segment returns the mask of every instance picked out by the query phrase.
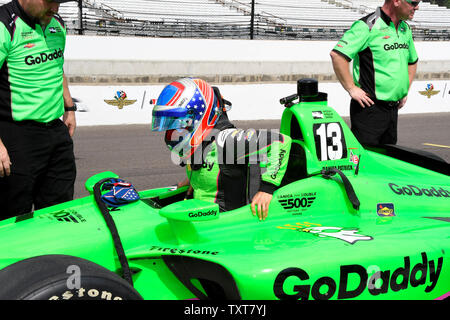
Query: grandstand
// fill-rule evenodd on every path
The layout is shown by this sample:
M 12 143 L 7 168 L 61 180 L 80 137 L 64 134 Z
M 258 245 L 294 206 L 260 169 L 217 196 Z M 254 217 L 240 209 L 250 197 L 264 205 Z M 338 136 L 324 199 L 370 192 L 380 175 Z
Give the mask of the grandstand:
M 382 4 L 384 0 L 310 0 L 306 1 L 290 0 L 254 0 L 116 0 L 82 0 L 81 6 L 75 2 L 62 3 L 60 13 L 67 23 L 69 33 L 78 34 L 111 35 L 158 37 L 263 39 L 338 39 L 351 25 L 356 20 L 366 15 Z M 422 1 L 411 24 L 416 40 L 450 40 L 450 9 Z M 0 5 L 9 1 L 0 0 Z
M 450 10 L 444 7 L 422 1 L 419 6 L 419 10 L 416 11 L 414 19 L 409 23 L 417 28 L 450 29 Z M 382 1 L 378 0 L 354 0 L 350 1 L 346 0 L 328 0 L 327 2 L 333 3 L 337 6 L 341 6 L 351 10 L 356 10 L 363 13 L 368 13 L 374 11 L 376 7 L 378 7 Z

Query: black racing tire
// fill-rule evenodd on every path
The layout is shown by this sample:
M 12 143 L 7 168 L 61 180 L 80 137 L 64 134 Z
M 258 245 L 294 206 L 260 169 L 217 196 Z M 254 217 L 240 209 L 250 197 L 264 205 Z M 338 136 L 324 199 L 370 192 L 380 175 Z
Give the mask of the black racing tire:
M 141 296 L 130 284 L 118 275 L 95 263 L 81 258 L 65 255 L 43 255 L 20 261 L 0 270 L 0 300 L 142 300 Z M 74 275 L 78 276 L 75 281 Z

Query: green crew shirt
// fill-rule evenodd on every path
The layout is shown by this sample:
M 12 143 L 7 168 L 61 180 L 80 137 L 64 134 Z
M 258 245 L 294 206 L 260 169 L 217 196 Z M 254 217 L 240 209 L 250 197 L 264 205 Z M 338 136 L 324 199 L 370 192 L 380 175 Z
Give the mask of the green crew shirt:
M 43 29 L 38 21 L 28 16 L 23 10 L 18 2 L 15 0 L 0 8 L 0 119 L 12 121 L 32 120 L 40 122 L 49 122 L 62 116 L 64 112 L 63 87 L 63 75 L 64 53 L 66 38 L 66 28 L 60 16 L 55 16 L 47 26 Z
M 408 70 L 408 65 L 415 64 L 418 60 L 411 29 L 405 21 L 400 21 L 397 29 L 388 15 L 379 7 L 375 12 L 353 23 L 350 29 L 346 32 L 333 49 L 349 61 L 353 60 L 353 78 L 355 85 L 363 89 L 374 99 L 389 101 L 396 101 L 405 97 L 408 93 L 410 84 Z

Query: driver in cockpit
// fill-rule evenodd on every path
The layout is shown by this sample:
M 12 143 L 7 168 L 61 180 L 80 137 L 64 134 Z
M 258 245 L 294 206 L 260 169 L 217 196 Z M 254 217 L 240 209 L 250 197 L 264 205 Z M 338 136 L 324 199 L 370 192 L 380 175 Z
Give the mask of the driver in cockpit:
M 173 161 L 186 167 L 187 178 L 177 186 L 190 185 L 194 198 L 217 203 L 221 211 L 229 211 L 251 203 L 252 214 L 256 216 L 263 221 L 268 215 L 268 208 L 274 191 L 279 188 L 287 168 L 291 144 L 291 137 L 270 130 L 238 129 L 229 121 L 226 111 L 230 103 L 223 99 L 217 87 L 213 87 L 203 80 L 194 78 L 182 78 L 167 85 L 160 94 L 153 109 L 152 131 L 165 131 L 165 142 L 171 151 Z M 250 190 L 255 181 L 257 193 L 253 195 Z

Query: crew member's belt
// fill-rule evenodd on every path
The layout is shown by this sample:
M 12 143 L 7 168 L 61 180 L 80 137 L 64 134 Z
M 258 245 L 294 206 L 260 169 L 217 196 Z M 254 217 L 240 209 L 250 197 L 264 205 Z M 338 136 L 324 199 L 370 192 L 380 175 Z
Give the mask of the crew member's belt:
M 25 120 L 16 122 L 17 124 L 22 125 L 34 126 L 41 127 L 47 127 L 47 128 L 51 127 L 55 127 L 61 124 L 62 123 L 60 119 L 56 119 L 46 123 L 32 120 Z
M 399 106 L 400 102 L 401 101 L 383 101 L 385 100 L 372 99 L 374 102 L 376 104 L 387 107 L 393 108 L 397 108 Z

